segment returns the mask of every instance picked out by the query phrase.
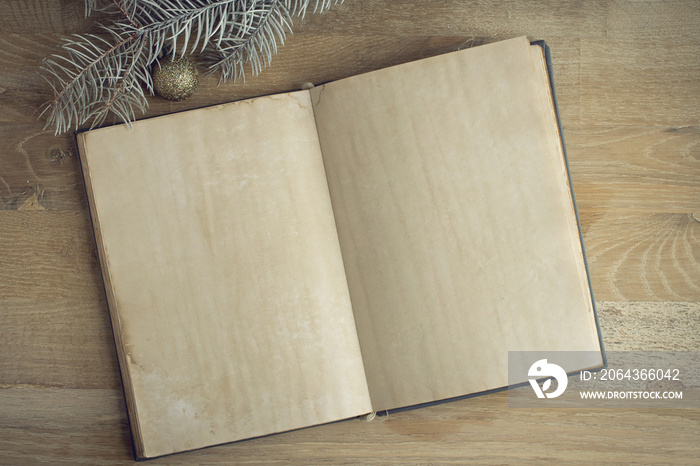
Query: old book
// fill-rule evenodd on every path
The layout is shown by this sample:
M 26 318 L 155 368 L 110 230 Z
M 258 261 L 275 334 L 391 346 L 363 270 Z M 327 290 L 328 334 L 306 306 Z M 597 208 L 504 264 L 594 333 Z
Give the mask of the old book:
M 78 143 L 137 457 L 153 457 L 507 386 L 508 350 L 595 350 L 596 356 L 579 364 L 590 368 L 603 363 L 594 308 L 543 47 L 519 38 L 434 57 L 325 84 L 309 90 L 267 96 L 164 116 L 78 134 Z

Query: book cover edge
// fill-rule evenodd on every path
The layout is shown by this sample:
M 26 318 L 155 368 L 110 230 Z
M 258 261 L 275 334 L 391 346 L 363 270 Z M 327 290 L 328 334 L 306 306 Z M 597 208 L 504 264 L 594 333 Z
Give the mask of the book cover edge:
M 551 50 L 545 40 L 531 41 L 531 45 L 540 46 L 543 50 L 556 119 L 559 133 L 570 193 L 578 230 L 579 240 L 581 247 L 588 286 L 590 295 L 601 354 L 603 367 L 607 367 L 607 360 L 597 308 L 594 296 L 589 266 L 586 254 L 581 224 L 571 177 L 566 146 L 563 131 L 556 93 L 552 65 L 552 61 Z

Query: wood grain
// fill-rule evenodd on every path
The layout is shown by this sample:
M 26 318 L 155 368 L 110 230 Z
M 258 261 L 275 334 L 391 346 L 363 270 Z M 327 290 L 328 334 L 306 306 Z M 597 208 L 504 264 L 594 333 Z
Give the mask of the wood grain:
M 698 40 L 683 42 L 631 38 L 582 41 L 581 46 L 581 119 L 583 124 L 621 124 L 630 125 L 654 123 L 658 125 L 675 126 L 697 126 L 700 122 L 700 84 L 696 78 L 700 73 L 700 45 Z
M 530 3 L 510 1 L 504 2 L 476 1 L 466 4 L 459 0 L 438 1 L 440 2 L 402 0 L 393 2 L 371 1 L 359 2 L 347 1 L 322 17 L 311 17 L 297 26 L 300 34 L 310 30 L 346 34 L 378 34 L 411 36 L 426 35 L 468 35 L 488 37 L 499 39 L 521 35 L 541 37 L 561 36 L 564 30 L 572 38 L 600 37 L 605 34 L 606 20 L 606 0 L 575 1 L 571 0 L 557 0 L 548 2 Z M 417 21 L 417 16 L 423 20 Z
M 9 123 L 0 125 L 0 133 L 4 142 L 0 149 L 0 210 L 23 210 L 86 211 L 86 206 L 83 181 L 80 172 L 77 153 L 72 135 L 54 136 L 52 132 L 43 130 L 40 123 Z
M 7 387 L 16 384 L 42 385 L 62 387 L 112 388 L 120 386 L 113 340 L 87 212 L 0 212 L 0 293 L 0 384 Z
M 65 33 L 78 32 L 84 32 L 85 28 L 92 27 L 91 22 L 85 18 L 85 9 L 81 2 L 69 0 L 9 0 L 3 7 L 3 14 L 0 18 L 0 30 L 4 33 L 31 33 L 36 31 Z
M 700 37 L 700 28 L 697 27 L 700 22 L 700 4 L 691 1 L 659 0 L 644 2 L 633 0 L 617 0 L 606 3 L 607 12 L 606 25 L 606 37 L 618 39 L 632 39 L 675 40 L 685 44 L 692 43 L 697 44 Z
M 587 125 L 579 128 L 566 128 L 564 132 L 578 209 L 583 213 L 596 212 L 613 213 L 694 213 L 700 216 L 700 126 L 647 126 Z
M 630 214 L 599 213 L 591 215 L 586 213 L 582 217 L 587 256 L 592 277 L 594 294 L 598 299 L 624 301 L 677 301 L 698 300 L 700 296 L 700 222 L 691 214 Z
M 597 305 L 598 315 L 605 345 L 607 351 L 697 351 L 700 346 L 700 336 L 697 331 L 700 324 L 700 302 L 642 302 L 598 301 Z
M 539 2 L 434 0 L 414 1 L 348 0 L 322 15 L 312 15 L 295 22 L 295 33 L 267 70 L 243 83 L 218 85 L 215 77 L 204 78 L 197 94 L 179 105 L 152 98 L 149 116 L 297 88 L 304 82 L 318 83 L 459 48 L 526 34 L 533 39 L 546 39 L 553 49 L 555 82 L 595 293 L 601 320 L 607 349 L 659 349 L 700 350 L 698 341 L 700 177 L 699 131 L 700 107 L 700 4 L 693 0 L 551 0 Z M 83 18 L 83 0 L 12 0 L 0 3 L 0 195 L 0 399 L 0 464 L 131 464 L 131 444 L 113 345 L 72 135 L 54 137 L 37 118 L 37 109 L 50 95 L 48 86 L 36 73 L 41 59 L 59 49 L 59 41 L 69 33 L 96 32 L 96 20 Z M 545 461 L 658 464 L 696 464 L 700 451 L 700 414 L 688 410 L 590 411 L 578 410 L 537 412 L 508 409 L 502 396 L 497 394 L 393 415 L 385 422 L 348 421 L 157 460 L 161 463 L 417 463 L 515 462 L 540 463 Z
M 600 464 L 696 464 L 699 415 L 695 410 L 574 410 L 570 409 L 542 410 L 508 408 L 507 393 L 495 394 L 397 413 L 368 422 L 356 419 L 150 460 L 149 464 L 301 464 L 335 463 L 354 464 L 410 464 L 426 462 L 445 464 L 504 464 L 511 463 L 540 464 L 544 462 Z M 117 390 L 63 390 L 20 387 L 0 391 L 3 416 L 0 420 L 0 448 L 7 463 L 58 464 L 85 463 L 107 465 L 131 464 L 130 440 L 121 393 Z

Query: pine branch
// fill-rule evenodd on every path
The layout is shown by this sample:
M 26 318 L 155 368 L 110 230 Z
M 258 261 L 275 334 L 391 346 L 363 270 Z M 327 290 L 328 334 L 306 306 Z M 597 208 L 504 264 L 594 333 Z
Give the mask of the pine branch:
M 64 56 L 54 55 L 44 60 L 43 68 L 54 91 L 54 98 L 45 104 L 42 115 L 47 115 L 47 126 L 54 126 L 57 134 L 79 127 L 91 119 L 93 127 L 102 124 L 110 114 L 119 120 L 129 123 L 135 118 L 135 109 L 144 113 L 148 105 L 143 87 L 153 94 L 153 86 L 150 70 L 153 63 L 163 54 L 184 55 L 195 51 L 206 52 L 210 64 L 208 72 L 221 72 L 221 81 L 244 78 L 244 65 L 250 65 L 252 74 L 256 74 L 269 64 L 279 44 L 283 44 L 287 33 L 291 32 L 292 16 L 304 16 L 310 7 L 311 0 L 111 0 L 86 0 L 86 14 L 95 11 L 106 12 L 118 18 L 109 26 L 103 26 L 112 41 L 96 35 L 77 35 L 63 43 Z M 341 0 L 316 0 L 313 5 L 314 12 L 323 11 Z
M 246 22 L 236 24 L 235 33 L 214 44 L 213 51 L 206 56 L 208 64 L 207 70 L 208 74 L 220 72 L 220 83 L 230 80 L 235 81 L 245 79 L 244 65 L 249 64 L 253 75 L 257 75 L 262 69 L 270 64 L 273 55 L 277 53 L 277 43 L 283 45 L 286 38 L 286 32 L 292 33 L 292 16 L 299 16 L 304 17 L 310 6 L 310 0 L 271 0 L 260 2 L 250 2 L 257 5 L 259 14 L 244 16 Z M 335 3 L 342 3 L 343 0 L 315 0 L 312 12 L 322 12 L 328 9 Z
M 114 44 L 97 35 L 75 36 L 64 43 L 63 48 L 67 56 L 54 55 L 44 60 L 43 69 L 58 83 L 60 90 L 52 83 L 55 93 L 54 98 L 45 105 L 41 115 L 47 114 L 47 126 L 54 126 L 56 134 L 63 133 L 73 127 L 76 128 L 93 118 L 93 126 L 102 124 L 110 112 L 127 123 L 133 119 L 134 108 L 144 112 L 148 106 L 140 81 L 144 79 L 150 80 L 149 73 L 139 73 L 144 47 L 143 41 L 136 33 L 127 36 L 113 35 Z
M 256 75 L 266 66 L 270 63 L 272 56 L 277 53 L 277 43 L 283 45 L 286 38 L 286 33 L 291 31 L 291 17 L 290 10 L 292 6 L 290 1 L 271 0 L 260 2 L 252 2 L 257 10 L 257 14 L 242 14 L 240 20 L 235 25 L 235 33 L 218 41 L 205 57 L 208 74 L 220 72 L 220 83 L 230 80 L 245 79 L 244 66 L 250 64 L 252 74 Z

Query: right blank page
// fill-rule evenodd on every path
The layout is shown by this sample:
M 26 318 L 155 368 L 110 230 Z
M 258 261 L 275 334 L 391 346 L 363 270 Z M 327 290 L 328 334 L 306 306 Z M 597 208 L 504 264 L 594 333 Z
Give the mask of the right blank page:
M 524 37 L 401 65 L 312 88 L 314 109 L 373 409 L 384 410 L 507 386 L 508 351 L 543 350 L 600 351 L 590 291 L 555 116 L 551 108 L 546 72 Z

